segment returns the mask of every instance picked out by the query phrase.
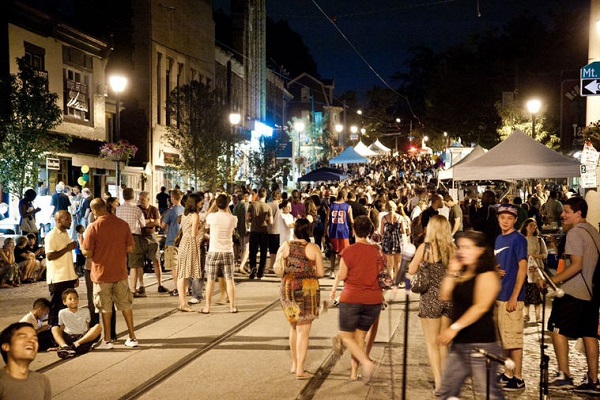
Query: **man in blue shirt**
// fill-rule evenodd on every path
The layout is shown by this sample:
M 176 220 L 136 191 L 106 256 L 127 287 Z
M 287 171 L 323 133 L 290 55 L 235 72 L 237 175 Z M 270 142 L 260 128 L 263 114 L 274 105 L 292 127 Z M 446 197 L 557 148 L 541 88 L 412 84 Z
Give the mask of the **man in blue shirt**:
M 516 363 L 513 370 L 506 368 L 504 373 L 498 377 L 498 382 L 507 391 L 525 390 L 525 384 L 522 377 L 523 340 L 524 318 L 523 312 L 525 295 L 524 284 L 527 274 L 527 239 L 514 228 L 518 217 L 518 208 L 511 204 L 504 204 L 498 207 L 497 216 L 501 232 L 495 240 L 495 253 L 501 276 L 501 290 L 498 296 L 497 305 L 497 317 L 499 334 L 506 356 L 511 358 Z
M 178 249 L 174 243 L 176 237 L 180 229 L 180 216 L 184 213 L 184 208 L 181 204 L 182 192 L 178 189 L 171 190 L 171 199 L 172 207 L 162 214 L 161 228 L 165 230 L 167 234 L 165 239 L 164 260 L 164 265 L 166 270 L 171 269 L 173 278 L 176 283 L 177 279 L 177 265 Z

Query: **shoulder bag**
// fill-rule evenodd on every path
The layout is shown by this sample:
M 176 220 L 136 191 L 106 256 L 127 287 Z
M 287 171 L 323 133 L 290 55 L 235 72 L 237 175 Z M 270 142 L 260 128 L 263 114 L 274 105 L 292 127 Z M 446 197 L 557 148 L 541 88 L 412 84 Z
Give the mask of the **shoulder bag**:
M 284 274 L 287 264 L 287 257 L 283 257 L 284 249 L 287 245 L 287 242 L 282 245 L 279 248 L 277 252 L 275 261 L 273 265 L 273 269 L 277 277 L 281 278 Z
M 414 276 L 412 277 L 410 287 L 411 287 L 411 291 L 418 294 L 422 294 L 428 291 L 429 285 L 430 284 L 429 267 L 428 269 L 430 263 L 426 260 L 430 251 L 430 244 L 426 242 L 423 258 L 419 265 L 418 269 Z

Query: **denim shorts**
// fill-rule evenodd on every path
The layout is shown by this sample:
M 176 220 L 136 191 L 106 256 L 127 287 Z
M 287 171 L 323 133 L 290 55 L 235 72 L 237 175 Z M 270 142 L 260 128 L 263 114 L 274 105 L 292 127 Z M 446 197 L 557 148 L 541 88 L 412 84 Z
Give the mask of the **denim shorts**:
M 342 303 L 340 302 L 338 306 L 339 312 L 339 330 L 345 332 L 353 332 L 358 329 L 365 332 L 369 330 L 371 326 L 377 319 L 381 311 L 381 304 L 371 305 Z

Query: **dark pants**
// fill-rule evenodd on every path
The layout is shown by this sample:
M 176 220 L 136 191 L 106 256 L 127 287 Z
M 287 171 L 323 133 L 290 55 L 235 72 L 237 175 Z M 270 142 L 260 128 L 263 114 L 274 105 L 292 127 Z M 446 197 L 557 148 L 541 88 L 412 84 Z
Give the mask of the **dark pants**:
M 268 240 L 268 232 L 250 232 L 249 243 L 249 260 L 252 278 L 256 274 L 257 277 L 261 278 L 263 274 L 266 263 L 267 258 Z M 256 265 L 256 257 L 258 252 L 260 248 L 260 257 L 258 270 L 257 272 Z
M 53 326 L 58 325 L 58 312 L 62 309 L 67 307 L 63 303 L 62 298 L 62 294 L 66 289 L 71 288 L 75 288 L 75 284 L 78 280 L 69 280 L 71 281 L 58 282 L 49 284 L 49 290 L 51 298 L 49 303 L 51 303 L 48 318 L 48 325 Z

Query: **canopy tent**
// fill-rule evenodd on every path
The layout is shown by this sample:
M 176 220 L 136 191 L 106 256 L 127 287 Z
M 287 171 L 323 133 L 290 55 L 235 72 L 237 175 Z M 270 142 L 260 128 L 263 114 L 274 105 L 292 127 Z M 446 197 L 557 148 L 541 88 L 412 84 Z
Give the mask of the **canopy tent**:
M 359 141 L 359 142 L 355 147 L 354 145 L 354 150 L 360 155 L 364 157 L 369 157 L 378 156 L 378 153 L 375 152 L 370 149 L 361 141 Z
M 455 168 L 460 168 L 460 166 L 468 162 L 476 159 L 488 152 L 479 145 L 477 145 L 472 151 L 457 162 L 451 167 L 445 170 L 439 171 L 438 175 L 438 179 L 443 180 L 448 179 L 452 179 L 454 174 Z
M 338 164 L 348 164 L 367 163 L 369 160 L 359 154 L 350 146 L 349 146 L 339 155 L 329 161 L 329 165 Z
M 322 167 L 311 171 L 298 179 L 298 181 L 307 182 L 318 182 L 323 181 L 327 182 L 334 181 L 342 181 L 348 178 L 341 170 L 333 168 L 326 167 Z
M 387 154 L 391 152 L 391 149 L 382 144 L 378 139 L 376 141 L 369 146 L 369 149 L 377 153 L 382 154 Z
M 454 168 L 453 179 L 458 181 L 473 180 L 509 180 L 555 178 L 562 178 L 578 176 L 580 172 L 579 162 L 563 155 L 547 147 L 520 131 L 514 131 L 508 138 L 491 149 L 485 154 L 473 160 L 462 163 L 460 167 Z

